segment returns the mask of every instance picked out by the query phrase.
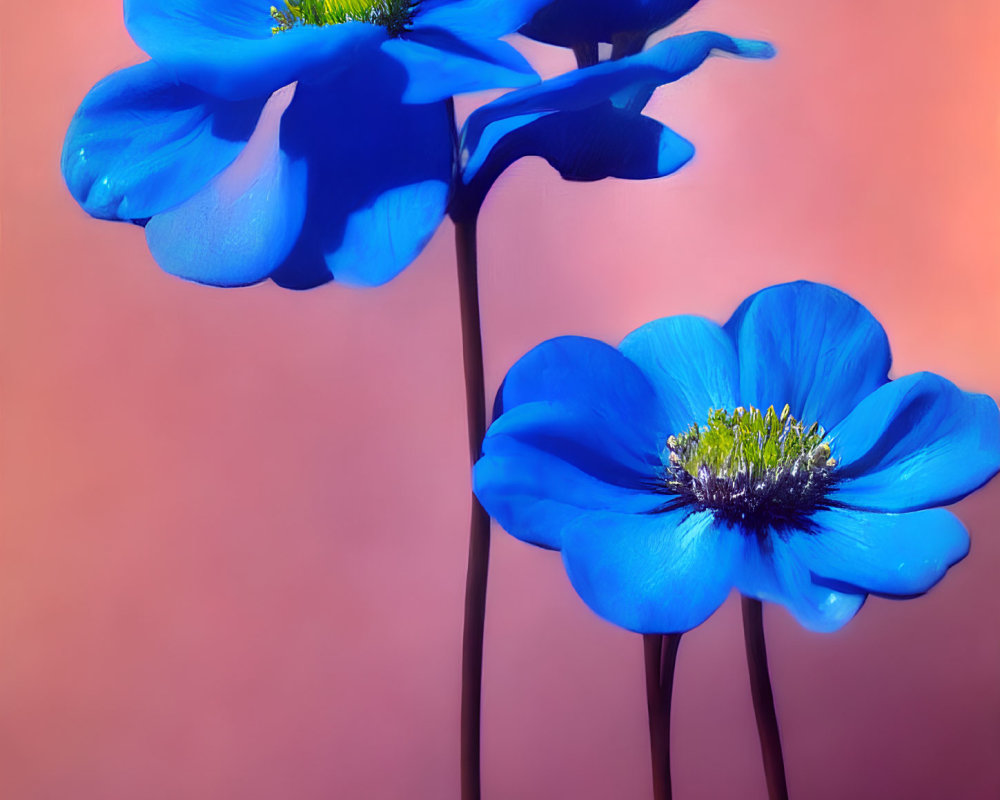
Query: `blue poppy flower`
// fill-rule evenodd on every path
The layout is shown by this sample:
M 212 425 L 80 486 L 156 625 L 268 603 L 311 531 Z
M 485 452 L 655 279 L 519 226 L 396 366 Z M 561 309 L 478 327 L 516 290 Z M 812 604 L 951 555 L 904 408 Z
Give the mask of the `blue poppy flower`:
M 537 75 L 515 49 L 496 38 L 519 28 L 545 0 L 289 0 L 278 9 L 266 0 L 125 0 L 125 26 L 152 60 L 109 75 L 87 95 L 69 127 L 62 158 L 63 174 L 74 198 L 94 217 L 144 224 L 149 247 L 161 267 L 181 277 L 219 286 L 249 285 L 267 278 L 300 289 L 334 279 L 373 286 L 389 280 L 417 256 L 444 217 L 453 174 L 452 128 L 446 100 L 457 93 L 502 86 L 517 87 L 537 82 Z M 280 130 L 258 148 L 245 148 L 271 95 L 295 83 L 293 95 L 280 119 Z
M 550 44 L 575 48 L 583 44 L 615 43 L 623 37 L 633 37 L 644 42 L 650 34 L 669 25 L 693 7 L 698 0 L 555 0 L 539 10 L 520 32 L 528 37 Z
M 769 59 L 775 52 L 768 42 L 735 38 L 716 32 L 695 32 L 667 39 L 643 53 L 573 71 L 505 95 L 471 113 L 461 135 L 462 180 L 466 185 L 479 184 L 480 188 L 472 194 L 481 199 L 500 173 L 517 159 L 527 156 L 542 156 L 567 180 L 589 181 L 606 178 L 647 179 L 669 175 L 691 160 L 695 149 L 688 140 L 641 112 L 658 87 L 686 76 L 713 54 L 729 54 L 752 59 Z
M 924 593 L 969 551 L 968 535 L 956 516 L 941 508 L 980 487 L 1000 469 L 1000 413 L 990 397 L 963 392 L 937 374 L 917 373 L 889 381 L 890 353 L 884 329 L 862 305 L 831 287 L 802 282 L 767 288 L 744 301 L 724 327 L 694 316 L 669 317 L 647 324 L 627 336 L 618 348 L 588 338 L 564 337 L 544 342 L 521 359 L 507 374 L 474 476 L 476 494 L 493 517 L 516 538 L 561 552 L 572 586 L 595 612 L 620 626 L 642 633 L 681 632 L 702 623 L 734 588 L 751 597 L 782 604 L 808 629 L 836 630 L 854 616 L 869 593 L 904 598 Z

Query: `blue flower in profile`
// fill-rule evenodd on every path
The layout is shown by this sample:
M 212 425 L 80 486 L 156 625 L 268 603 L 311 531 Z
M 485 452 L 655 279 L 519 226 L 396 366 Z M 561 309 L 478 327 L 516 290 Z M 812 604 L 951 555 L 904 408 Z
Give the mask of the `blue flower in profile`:
M 504 95 L 471 113 L 461 135 L 462 180 L 475 200 L 482 199 L 500 174 L 513 162 L 528 155 L 546 159 L 566 180 L 593 181 L 611 177 L 638 180 L 662 177 L 677 171 L 694 156 L 694 145 L 662 123 L 642 113 L 657 88 L 685 77 L 712 55 L 725 54 L 750 59 L 770 59 L 776 52 L 768 42 L 736 38 L 718 32 L 702 31 L 669 38 L 642 53 L 572 71 Z
M 538 81 L 536 74 L 514 48 L 496 38 L 519 29 L 545 0 L 287 0 L 278 9 L 268 0 L 124 0 L 128 32 L 152 60 L 112 74 L 89 92 L 70 124 L 61 166 L 70 192 L 91 216 L 143 224 L 152 254 L 164 269 L 181 277 L 219 286 L 247 285 L 269 278 L 289 287 L 306 288 L 334 279 L 374 286 L 392 278 L 417 256 L 444 217 L 453 175 L 453 135 L 447 100 L 457 93 L 497 87 L 521 87 Z M 245 147 L 274 93 L 273 103 L 286 103 L 279 129 L 258 147 Z
M 539 10 L 520 32 L 529 37 L 546 43 L 577 49 L 582 45 L 615 44 L 627 38 L 644 42 L 650 34 L 672 23 L 693 7 L 698 0 L 554 0 Z
M 781 604 L 810 630 L 834 631 L 855 615 L 869 593 L 903 599 L 924 593 L 969 552 L 968 534 L 955 516 L 944 508 L 984 484 L 1000 469 L 1000 413 L 990 397 L 966 393 L 935 373 L 917 373 L 889 381 L 890 353 L 885 331 L 867 310 L 845 294 L 826 286 L 802 282 L 770 287 L 746 299 L 724 327 L 693 315 L 664 318 L 635 330 L 616 348 L 589 338 L 561 337 L 541 344 L 516 363 L 505 379 L 474 476 L 476 493 L 487 510 L 508 532 L 527 542 L 560 551 L 572 585 L 594 612 L 623 627 L 642 633 L 682 632 L 703 622 L 735 588 L 750 597 Z

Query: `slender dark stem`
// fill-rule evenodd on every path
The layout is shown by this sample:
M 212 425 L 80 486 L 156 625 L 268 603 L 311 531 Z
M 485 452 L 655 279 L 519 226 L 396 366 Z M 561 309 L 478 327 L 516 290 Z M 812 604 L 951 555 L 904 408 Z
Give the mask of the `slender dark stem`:
M 647 708 L 648 712 L 654 800 L 671 800 L 672 794 L 670 767 L 670 719 L 673 683 L 677 652 L 681 634 L 655 635 L 643 635 L 646 678 Z
M 470 539 L 464 615 L 461 716 L 461 800 L 478 800 L 481 796 L 481 707 L 483 651 L 490 538 L 490 518 L 478 501 L 473 495 L 470 528 Z M 478 287 L 476 229 L 478 219 L 474 216 L 455 223 L 463 350 L 465 374 L 470 461 L 473 465 L 478 459 L 486 427 L 486 413 L 482 343 Z
M 744 596 L 742 602 L 745 644 L 751 689 L 769 798 L 773 800 L 788 800 L 784 763 L 772 688 L 769 674 L 763 626 L 763 613 L 761 601 Z
M 648 39 L 648 34 L 639 32 L 631 33 L 619 33 L 614 36 L 612 44 L 611 60 L 616 61 L 629 56 L 635 55 L 642 52 Z
M 599 61 L 599 54 L 598 45 L 596 41 L 593 42 L 580 42 L 572 47 L 579 68 L 596 65 Z

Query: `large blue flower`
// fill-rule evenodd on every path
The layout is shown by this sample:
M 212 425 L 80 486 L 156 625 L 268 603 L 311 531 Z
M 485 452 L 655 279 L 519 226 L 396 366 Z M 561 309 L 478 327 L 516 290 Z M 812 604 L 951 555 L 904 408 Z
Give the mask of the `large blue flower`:
M 575 48 L 581 45 L 619 42 L 623 36 L 643 41 L 652 33 L 670 24 L 693 7 L 698 0 L 555 0 L 539 10 L 520 33 L 546 43 Z
M 516 49 L 496 38 L 521 26 L 545 0 L 297 0 L 272 11 L 272 0 L 124 0 L 127 30 L 152 60 L 110 75 L 88 94 L 71 123 L 63 151 L 62 170 L 73 196 L 93 216 L 142 224 L 155 259 L 169 272 L 197 281 L 223 286 L 248 285 L 270 277 L 288 287 L 310 287 L 334 279 L 374 286 L 392 278 L 418 255 L 445 214 L 453 172 L 452 129 L 446 100 L 457 93 L 501 86 L 525 86 L 538 78 Z M 263 136 L 260 148 L 245 148 L 271 95 L 293 84 L 294 95 L 280 119 L 280 135 Z
M 573 586 L 596 613 L 630 630 L 647 633 L 683 632 L 705 620 L 736 586 L 744 595 L 785 605 L 805 627 L 824 631 L 839 628 L 856 613 L 869 593 L 905 598 L 925 592 L 968 552 L 968 534 L 954 515 L 942 508 L 981 486 L 1000 469 L 1000 414 L 992 398 L 963 392 L 937 374 L 919 373 L 889 381 L 890 351 L 884 330 L 865 308 L 832 287 L 801 282 L 768 288 L 748 298 L 724 327 L 692 315 L 664 318 L 637 329 L 616 348 L 588 338 L 563 337 L 538 345 L 511 369 L 498 395 L 496 414 L 475 470 L 475 491 L 486 508 L 507 531 L 524 541 L 560 551 Z

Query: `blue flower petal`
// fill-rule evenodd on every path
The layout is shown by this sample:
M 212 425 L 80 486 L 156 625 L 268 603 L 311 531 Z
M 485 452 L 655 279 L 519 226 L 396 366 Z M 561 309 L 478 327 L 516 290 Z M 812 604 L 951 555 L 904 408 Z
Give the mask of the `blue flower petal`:
M 891 381 L 866 398 L 830 433 L 833 455 L 839 461 L 836 473 L 841 482 L 832 496 L 840 502 L 864 508 L 886 511 L 909 511 L 953 503 L 983 485 L 1000 470 L 1000 416 L 995 402 L 988 396 L 963 392 L 944 378 L 930 373 L 919 373 Z
M 610 99 L 620 107 L 628 106 L 633 111 L 641 110 L 632 107 L 631 101 L 637 92 L 649 91 L 663 84 L 675 81 L 691 72 L 715 52 L 725 52 L 749 58 L 770 58 L 775 51 L 765 42 L 737 39 L 715 32 L 697 32 L 668 39 L 640 54 L 619 60 L 572 71 L 530 87 L 511 92 L 471 113 L 463 131 L 462 147 L 465 159 L 475 152 L 486 129 L 498 121 L 521 115 L 580 110 L 605 103 Z
M 773 405 L 779 412 L 786 403 L 790 405 L 792 414 L 807 425 L 816 422 L 829 430 L 839 422 L 865 397 L 886 382 L 891 359 L 887 337 L 881 325 L 862 305 L 844 293 L 824 285 L 801 281 L 763 289 L 743 302 L 725 327 L 736 343 L 740 366 L 740 401 L 764 410 Z
M 836 583 L 852 585 L 863 591 L 906 597 L 924 593 L 940 580 L 949 568 L 966 556 L 969 550 L 969 537 L 962 523 L 949 511 L 938 509 L 899 514 L 838 510 L 818 512 L 813 518 L 815 532 L 797 534 L 788 541 L 805 566 L 816 576 Z
M 640 367 L 656 388 L 660 403 L 670 419 L 673 433 L 683 433 L 694 423 L 704 424 L 711 409 L 733 409 L 736 405 L 736 388 L 738 380 L 737 359 L 733 344 L 722 328 L 715 323 L 699 317 L 682 315 L 660 319 L 642 326 L 627 336 L 618 349 Z
M 608 482 L 566 459 L 564 453 L 553 453 L 493 427 L 483 442 L 483 455 L 474 468 L 474 490 L 482 505 L 499 524 L 513 536 L 527 542 L 551 549 L 561 548 L 563 530 L 583 514 L 594 511 L 616 511 L 624 513 L 645 513 L 660 507 L 665 498 L 643 490 Z M 605 456 L 604 470 L 615 469 L 613 461 Z M 530 404 L 516 408 L 510 417 L 531 408 Z M 592 453 L 588 465 L 593 469 L 597 455 Z
M 221 101 L 190 86 L 178 85 L 167 72 L 151 61 L 116 72 L 104 79 L 89 92 L 71 122 L 62 153 L 62 172 L 71 193 L 88 213 L 99 218 L 128 221 L 146 219 L 189 198 L 237 157 L 252 133 L 268 96 L 237 102 Z
M 420 6 L 413 23 L 414 31 L 429 27 L 444 28 L 463 38 L 497 38 L 516 31 L 550 0 L 421 0 Z
M 125 25 L 138 45 L 179 80 L 219 97 L 236 100 L 265 95 L 298 80 L 327 81 L 336 72 L 350 64 L 357 54 L 377 48 L 388 36 L 386 30 L 374 25 L 353 22 L 323 27 L 299 26 L 276 35 L 272 34 L 271 0 L 124 0 Z
M 306 165 L 304 161 L 291 159 L 279 149 L 280 96 L 276 96 L 264 113 L 254 137 L 234 163 L 183 204 L 151 218 L 145 228 L 147 243 L 154 258 L 164 270 L 179 277 L 211 285 L 228 287 L 249 285 L 267 278 L 275 268 L 285 260 L 298 238 L 306 212 Z
M 589 607 L 602 617 L 626 629 L 641 633 L 669 633 L 689 630 L 707 619 L 725 599 L 731 589 L 741 546 L 739 535 L 715 523 L 711 513 L 681 509 L 659 514 L 591 514 L 582 516 L 564 531 L 562 546 L 563 559 L 572 585 Z
M 618 423 L 619 409 L 586 407 L 572 402 L 541 401 L 521 404 L 507 411 L 493 423 L 487 436 L 505 436 L 554 454 L 586 472 L 607 482 L 647 491 L 655 487 L 662 462 L 658 452 L 663 441 L 648 431 L 637 432 L 629 428 L 623 429 Z
M 462 39 L 444 29 L 429 28 L 415 30 L 404 38 L 392 38 L 383 43 L 381 49 L 401 63 L 407 70 L 409 78 L 402 100 L 407 103 L 428 103 L 443 100 L 457 94 L 501 87 L 522 87 L 538 83 L 539 77 L 521 54 L 507 43 L 493 39 Z
M 800 559 L 792 545 L 793 538 L 812 534 L 797 531 L 782 533 L 771 531 L 762 536 L 751 533 L 742 533 L 743 550 L 736 576 L 736 585 L 743 594 L 757 599 L 784 605 L 805 628 L 820 632 L 832 632 L 842 627 L 859 611 L 867 596 L 864 591 L 851 592 L 845 588 L 834 588 L 815 582 L 807 565 Z
M 601 341 L 584 337 L 565 336 L 549 340 L 535 347 L 514 364 L 508 373 L 498 395 L 496 409 L 498 416 L 524 403 L 555 402 L 576 409 L 594 411 L 605 419 L 610 429 L 618 431 L 623 442 L 629 442 L 636 453 L 656 445 L 649 442 L 662 434 L 663 443 L 671 432 L 670 421 L 665 415 L 650 381 L 636 365 L 615 348 Z
M 613 42 L 617 35 L 628 33 L 651 33 L 672 23 L 696 4 L 697 0 L 554 0 L 538 12 L 520 32 L 529 37 L 546 43 L 569 47 L 582 43 Z
M 397 101 L 406 80 L 403 68 L 382 53 L 360 63 L 328 86 L 299 86 L 281 124 L 282 149 L 291 157 L 308 163 L 308 197 L 306 218 L 298 244 L 273 277 L 285 285 L 300 286 L 306 277 L 310 286 L 332 279 L 360 286 L 377 286 L 391 279 L 417 257 L 443 220 L 449 195 L 452 171 L 451 123 L 446 104 L 404 105 Z
M 480 141 L 477 150 L 471 153 L 462 178 L 467 183 L 471 182 L 484 166 L 486 175 L 498 175 L 517 159 L 529 156 L 543 157 L 565 180 L 594 181 L 610 177 L 638 180 L 662 177 L 677 171 L 694 156 L 694 147 L 690 142 L 655 120 L 614 106 L 609 103 L 577 111 L 561 112 L 545 115 L 526 115 L 500 120 L 489 127 Z

